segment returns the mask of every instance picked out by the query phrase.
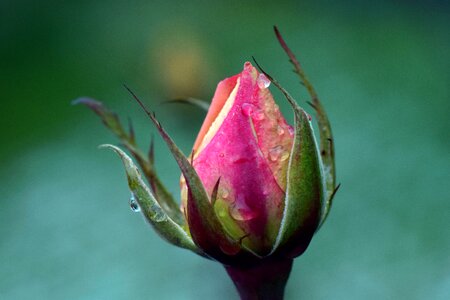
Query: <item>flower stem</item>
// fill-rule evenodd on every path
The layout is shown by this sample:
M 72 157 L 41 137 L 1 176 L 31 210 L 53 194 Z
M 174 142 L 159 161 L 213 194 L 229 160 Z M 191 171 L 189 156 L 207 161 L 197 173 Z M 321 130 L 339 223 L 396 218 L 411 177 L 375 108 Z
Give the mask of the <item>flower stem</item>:
M 239 293 L 242 300 L 282 300 L 284 296 L 285 285 L 286 285 L 292 266 L 293 260 L 289 259 L 284 260 L 264 260 L 259 264 L 248 266 L 224 266 L 235 285 Z

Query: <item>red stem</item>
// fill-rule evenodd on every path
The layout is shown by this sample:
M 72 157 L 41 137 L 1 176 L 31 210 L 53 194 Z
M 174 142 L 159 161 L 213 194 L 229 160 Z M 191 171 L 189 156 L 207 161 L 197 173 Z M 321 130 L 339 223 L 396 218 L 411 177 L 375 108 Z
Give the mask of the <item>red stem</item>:
M 284 296 L 285 285 L 286 285 L 292 266 L 293 260 L 285 260 L 267 261 L 265 260 L 258 264 L 250 266 L 224 266 L 235 285 L 239 293 L 242 300 L 282 300 Z

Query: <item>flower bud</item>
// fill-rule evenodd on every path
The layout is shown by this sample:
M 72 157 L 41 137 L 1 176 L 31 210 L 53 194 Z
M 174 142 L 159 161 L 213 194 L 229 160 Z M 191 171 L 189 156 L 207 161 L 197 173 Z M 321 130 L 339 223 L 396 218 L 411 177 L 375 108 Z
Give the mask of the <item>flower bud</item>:
M 315 233 L 325 221 L 329 213 L 333 198 L 340 185 L 336 185 L 333 138 L 328 117 L 313 87 L 309 82 L 298 61 L 275 26 L 275 33 L 311 98 L 310 104 L 316 113 L 320 142 L 318 147 L 311 124 L 311 118 L 279 83 L 258 66 L 262 73 L 258 72 L 249 62 L 245 63 L 242 72 L 219 83 L 207 115 L 195 142 L 190 158 L 185 156 L 162 126 L 155 116 L 130 89 L 126 87 L 146 113 L 165 142 L 181 170 L 181 209 L 160 180 L 154 168 L 153 141 L 147 156 L 138 148 L 131 122 L 128 132 L 124 129 L 117 115 L 105 107 L 102 103 L 89 98 L 76 99 L 73 104 L 84 104 L 100 116 L 103 122 L 117 137 L 138 163 L 149 186 L 145 182 L 138 168 L 127 154 L 116 146 L 102 145 L 118 154 L 124 165 L 132 197 L 133 211 L 141 213 L 158 234 L 171 244 L 190 250 L 201 256 L 213 259 L 223 264 L 243 299 L 282 299 L 286 282 L 292 266 L 293 259 L 305 251 Z M 293 109 L 295 122 L 293 127 L 289 125 L 281 114 L 268 88 L 272 82 L 282 93 Z M 199 99 L 191 99 L 187 102 L 203 107 L 209 106 Z
M 283 215 L 287 169 L 295 131 L 284 119 L 269 90 L 270 80 L 247 62 L 242 72 L 219 83 L 210 108 L 194 145 L 193 154 L 193 164 L 208 194 L 212 193 L 215 185 L 220 177 L 220 183 L 214 205 L 214 209 L 225 230 L 235 239 L 240 240 L 243 246 L 258 254 L 268 254 L 275 242 Z M 186 207 L 187 195 L 187 186 L 182 178 L 181 182 L 183 206 Z

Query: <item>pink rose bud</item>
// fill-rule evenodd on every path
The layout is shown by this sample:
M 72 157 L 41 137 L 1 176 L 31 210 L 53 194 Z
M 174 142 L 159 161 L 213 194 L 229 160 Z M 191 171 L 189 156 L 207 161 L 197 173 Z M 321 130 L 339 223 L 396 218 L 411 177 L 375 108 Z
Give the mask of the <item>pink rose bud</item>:
M 207 115 L 194 145 L 193 154 L 193 164 L 209 196 L 213 191 L 214 187 L 220 177 L 220 182 L 214 209 L 226 232 L 235 239 L 240 241 L 244 247 L 258 254 L 267 254 L 272 249 L 279 230 L 284 208 L 287 169 L 295 131 L 284 119 L 269 90 L 270 80 L 263 74 L 259 72 L 247 61 L 242 72 L 219 83 Z M 183 206 L 186 207 L 187 188 L 183 177 L 181 182 Z
M 111 149 L 119 155 L 124 165 L 131 194 L 130 204 L 134 212 L 140 212 L 159 235 L 172 244 L 192 251 L 201 256 L 213 259 L 223 264 L 243 299 L 282 299 L 285 285 L 292 267 L 293 259 L 305 251 L 314 235 L 327 218 L 337 189 L 335 177 L 334 146 L 330 123 L 326 113 L 314 89 L 306 77 L 298 61 L 275 26 L 275 33 L 311 98 L 310 105 L 315 109 L 320 140 L 318 145 L 314 135 L 310 117 L 278 82 L 259 67 L 261 74 L 247 61 L 242 72 L 219 83 L 206 117 L 193 147 L 192 155 L 186 157 L 165 130 L 155 116 L 131 90 L 127 88 L 146 113 L 167 145 L 182 172 L 181 185 L 182 210 L 162 183 L 154 169 L 154 160 L 153 142 L 147 155 L 138 148 L 131 123 L 128 131 L 124 129 L 117 115 L 105 107 L 102 103 L 86 97 L 75 100 L 74 104 L 84 104 L 100 116 L 103 122 L 121 141 L 123 145 L 140 165 L 141 172 L 124 150 L 112 145 L 101 146 Z M 268 88 L 271 83 L 279 89 L 292 108 L 295 122 L 293 128 L 286 123 Z M 196 98 L 187 101 L 203 107 L 209 106 Z

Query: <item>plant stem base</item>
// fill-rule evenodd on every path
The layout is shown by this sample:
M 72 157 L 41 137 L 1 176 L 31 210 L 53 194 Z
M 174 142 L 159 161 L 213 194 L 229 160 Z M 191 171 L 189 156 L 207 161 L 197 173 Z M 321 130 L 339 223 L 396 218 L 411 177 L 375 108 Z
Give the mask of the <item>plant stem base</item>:
M 262 260 L 261 263 L 249 266 L 225 266 L 225 268 L 235 285 L 239 293 L 242 300 L 283 300 L 284 294 L 285 286 L 289 277 L 290 272 L 292 268 L 293 260 Z

